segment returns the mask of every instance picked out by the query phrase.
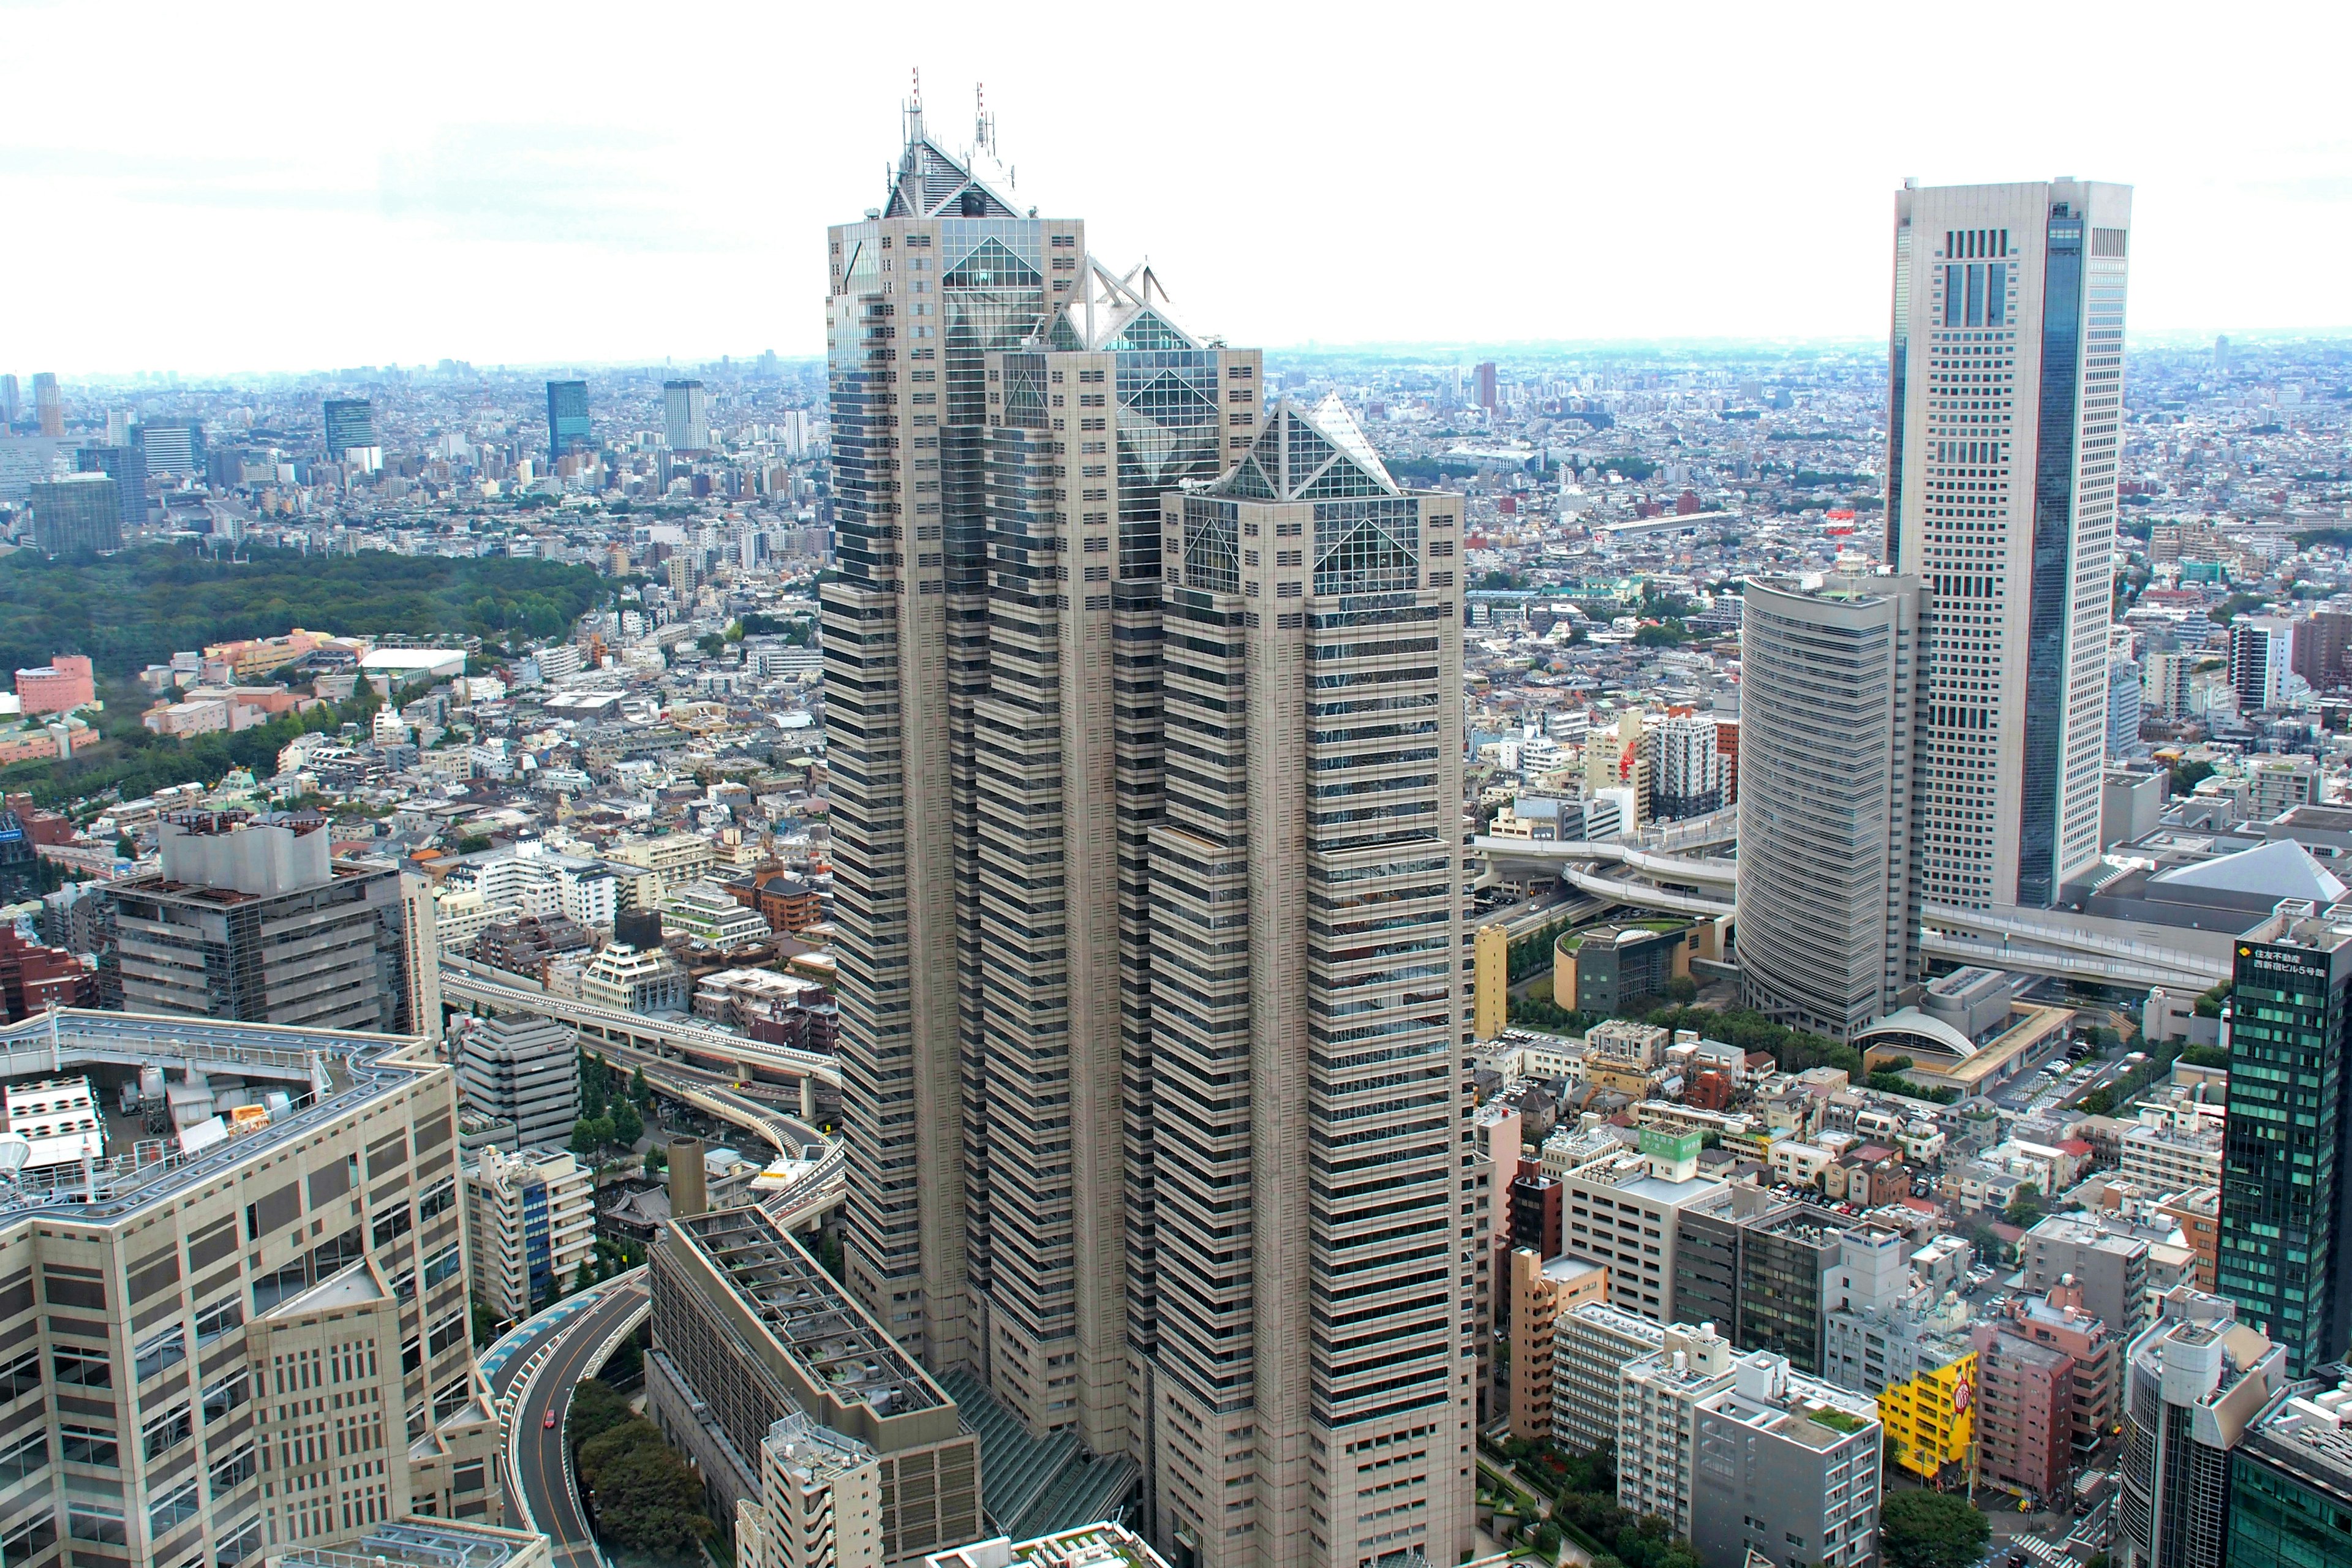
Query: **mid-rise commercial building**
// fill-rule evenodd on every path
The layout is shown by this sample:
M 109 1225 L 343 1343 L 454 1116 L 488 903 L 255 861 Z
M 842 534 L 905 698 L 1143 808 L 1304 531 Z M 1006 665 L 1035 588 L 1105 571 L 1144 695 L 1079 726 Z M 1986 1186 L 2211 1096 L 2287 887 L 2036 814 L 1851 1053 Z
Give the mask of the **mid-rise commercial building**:
M 1636 1150 L 1609 1153 L 1573 1169 L 1563 1177 L 1567 1249 L 1609 1267 L 1610 1304 L 1654 1321 L 1666 1322 L 1675 1280 L 1681 1211 L 1714 1198 L 1726 1184 L 1696 1174 L 1703 1134 L 1643 1129 Z
M 1724 803 L 1724 758 L 1718 747 L 1717 722 L 1711 714 L 1675 713 L 1645 731 L 1644 741 L 1650 751 L 1651 816 L 1656 820 L 1674 820 L 1700 816 L 1721 808 Z
M 9 1561 L 58 1562 L 48 1549 L 64 1542 L 76 1563 L 250 1563 L 289 1549 L 350 1544 L 376 1524 L 415 1511 L 497 1524 L 504 1514 L 493 1458 L 501 1432 L 468 1344 L 465 1240 L 457 1215 L 455 1089 L 448 1068 L 412 1038 L 170 1016 L 66 1011 L 0 1031 L 0 1048 L 71 1071 L 119 1074 L 142 1063 L 174 1075 L 233 1072 L 287 1096 L 265 1117 L 205 1123 L 213 1141 L 197 1154 L 111 1141 L 94 1166 L 14 1183 L 0 1211 L 0 1325 L 10 1344 L 1 1409 L 22 1419 L 1 1443 L 11 1482 L 0 1548 Z
M 546 383 L 550 469 L 566 455 L 593 444 L 587 383 L 582 380 L 550 381 Z
M 1743 1229 L 1736 1342 L 1743 1351 L 1765 1351 L 1782 1358 L 1800 1373 L 1817 1374 L 1823 1369 L 1824 1279 L 1839 1263 L 1848 1220 L 1832 1211 L 1798 1205 L 1786 1213 Z
M 2173 722 L 2191 715 L 2191 680 L 2199 657 L 2193 653 L 2159 651 L 2148 654 L 2145 658 L 2144 710 L 2159 719 Z
M 473 1295 L 499 1319 L 522 1319 L 554 1286 L 568 1288 L 575 1269 L 592 1253 L 595 1237 L 595 1197 L 592 1175 L 570 1152 L 535 1147 L 511 1155 L 491 1146 L 465 1172 Z
M 653 1349 L 646 1357 L 649 1412 L 670 1443 L 694 1459 L 725 1520 L 738 1520 L 747 1500 L 771 1511 L 762 1474 L 768 1437 L 793 1415 L 873 1452 L 878 1508 L 878 1561 L 898 1564 L 982 1535 L 978 1441 L 960 1425 L 956 1405 L 804 1249 L 760 1209 L 748 1207 L 688 1215 L 671 1221 L 667 1236 L 650 1254 Z M 763 1535 L 762 1550 L 784 1531 Z
M 2352 1202 L 2347 1202 L 2345 1142 L 2352 1128 L 2346 1102 L 2352 1082 L 2343 1065 L 2351 1016 L 2345 990 L 2352 976 L 2352 920 L 2289 900 L 2234 943 L 2231 1065 L 2216 1268 L 2217 1294 L 2236 1303 L 2240 1321 L 2263 1332 L 2284 1351 L 2289 1376 L 2304 1377 L 2342 1356 L 2352 1335 Z
M 2026 1290 L 2045 1299 L 2054 1289 L 2068 1286 L 2079 1291 L 2083 1309 L 2127 1337 L 2149 1319 L 2152 1305 L 2149 1296 L 2149 1243 L 2143 1237 L 2109 1231 L 2094 1218 L 2074 1213 L 2050 1215 L 2029 1230 L 2021 1246 Z
M 711 447 L 707 392 L 702 383 L 695 380 L 672 380 L 663 383 L 664 414 L 664 433 L 667 445 L 674 450 L 695 452 L 707 451 Z
M 1555 1321 L 1552 1362 L 1552 1440 L 1571 1452 L 1585 1453 L 1616 1440 L 1621 1383 L 1625 1366 L 1662 1350 L 1666 1330 L 1660 1324 L 1604 1303 L 1587 1302 L 1562 1310 Z
M 1601 1266 L 1569 1254 L 1545 1258 L 1530 1248 L 1518 1247 L 1510 1252 L 1509 1397 L 1511 1434 L 1531 1443 L 1551 1435 L 1554 1420 L 1554 1362 L 1557 1322 L 1560 1314 L 1584 1304 L 1602 1304 L 1608 1270 Z
M 737 1502 L 733 1546 L 740 1568 L 882 1568 L 880 1463 L 870 1447 L 823 1426 L 797 1409 L 778 1420 L 761 1439 L 758 1455 L 759 1491 Z
M 1727 1384 L 1699 1398 L 1692 1409 L 1693 1446 L 1686 1533 L 1702 1562 L 1712 1564 L 1747 1563 L 1757 1553 L 1773 1562 L 1863 1568 L 1876 1563 L 1884 1432 L 1871 1400 L 1794 1373 L 1784 1359 L 1761 1351 L 1738 1356 Z
M 637 948 L 618 940 L 602 949 L 582 973 L 580 989 L 583 1001 L 624 1011 L 648 1014 L 685 1013 L 690 1005 L 690 980 L 683 966 L 659 948 Z
M 1730 1342 L 1709 1326 L 1676 1325 L 1666 1327 L 1659 1350 L 1621 1368 L 1616 1445 L 1618 1505 L 1637 1516 L 1654 1515 L 1665 1521 L 1674 1535 L 1688 1536 L 1691 1531 L 1696 1411 L 1703 1400 L 1731 1386 L 1735 1357 Z
M 2118 1468 L 2116 1559 L 2120 1568 L 2222 1568 L 2229 1559 L 2231 1455 L 2255 1418 L 2287 1383 L 2285 1350 L 2236 1318 L 2232 1303 L 2181 1288 L 2167 1296 L 2162 1317 L 2134 1338 L 2126 1353 L 2123 1452 Z
M 1886 559 L 1923 584 L 1925 681 L 1914 778 L 1918 874 L 1925 900 L 1971 908 L 2053 906 L 2066 885 L 2097 868 L 2131 195 L 2127 185 L 2063 181 L 1903 189 L 1895 198 Z
M 1738 926 L 1743 1001 L 1780 1023 L 1844 1039 L 1895 1008 L 1896 995 L 1919 976 L 1920 889 L 1916 877 L 1914 742 L 1922 721 L 1923 590 L 1918 577 L 1828 578 L 1817 589 L 1790 579 L 1754 578 L 1748 585 L 1742 637 L 1742 733 Z
M 121 495 L 116 479 L 103 472 L 79 472 L 30 484 L 27 496 L 34 548 L 52 556 L 70 556 L 110 552 L 122 548 Z
M 579 1050 L 576 1031 L 556 1019 L 525 1015 L 490 1016 L 467 1026 L 457 1052 L 457 1073 L 466 1107 L 511 1126 L 509 1150 L 560 1149 L 569 1144 L 579 1113 Z
M 2243 616 L 2231 623 L 2229 679 L 2241 712 L 2251 715 L 2275 710 L 2285 701 L 2287 678 L 2294 672 L 2294 647 L 2296 628 L 2293 621 L 2282 616 Z
M 424 1018 L 426 978 L 410 971 L 404 929 L 407 914 L 398 868 L 387 862 L 333 861 L 324 823 L 246 819 L 241 814 L 190 813 L 160 823 L 160 866 L 155 875 L 110 883 L 125 1008 L 338 1029 L 437 1032 L 437 1020 Z
M 2053 1500 L 2063 1496 L 2072 1462 L 2066 1416 L 2073 1363 L 2062 1351 L 2003 1331 L 2000 1325 L 1987 1322 L 1972 1331 L 1978 1349 L 1975 1418 L 1979 1477 L 1993 1485 L 2016 1489 L 2029 1498 Z
M 2232 1456 L 2227 1560 L 2232 1568 L 2318 1568 L 2352 1561 L 2352 1378 L 2333 1386 L 2315 1380 L 2283 1390 L 2249 1427 Z

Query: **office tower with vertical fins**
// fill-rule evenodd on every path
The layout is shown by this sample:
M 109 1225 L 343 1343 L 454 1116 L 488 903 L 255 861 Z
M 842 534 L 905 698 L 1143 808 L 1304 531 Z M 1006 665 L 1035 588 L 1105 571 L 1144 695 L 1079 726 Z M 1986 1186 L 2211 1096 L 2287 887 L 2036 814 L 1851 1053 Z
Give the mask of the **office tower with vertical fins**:
M 1905 189 L 1896 195 L 1890 400 L 1887 561 L 1928 586 L 1928 696 L 1921 774 L 1922 889 L 1929 905 L 2048 907 L 2099 859 L 2098 828 L 2131 200 L 2129 186 L 2063 179 L 2044 183 Z
M 1155 1468 L 1158 1536 L 1201 1566 L 1358 1563 L 1404 1552 L 1453 1560 L 1470 1545 L 1473 1266 L 1464 1155 L 1473 1135 L 1462 1060 L 1462 726 L 1458 498 L 1400 489 L 1335 396 L 1311 411 L 1284 404 L 1270 413 L 1251 450 L 1219 480 L 1163 502 L 1163 809 L 1150 837 L 1158 1332 Z
M 550 445 L 549 451 L 551 468 L 571 451 L 593 446 L 587 383 L 583 380 L 550 381 L 546 383 Z
M 982 465 L 987 353 L 1020 347 L 1056 300 L 1076 290 L 1083 225 L 1022 215 L 982 157 L 951 157 L 926 131 L 919 102 L 906 111 L 906 144 L 884 206 L 829 231 L 828 371 L 838 575 L 824 587 L 823 630 L 840 963 L 845 1121 L 850 1175 L 846 1261 L 850 1287 L 892 1333 L 941 1372 L 972 1359 L 966 1253 L 966 1181 L 965 1067 L 979 1057 L 981 1017 L 979 856 L 973 712 L 989 676 L 987 530 Z
M 1155 1339 L 1152 1049 L 1149 985 L 1149 834 L 1160 807 L 1160 499 L 1181 483 L 1214 480 L 1234 441 L 1246 449 L 1255 427 L 1261 356 L 1197 337 L 1178 325 L 1154 275 L 1140 268 L 1122 277 L 1076 252 L 1075 238 L 1055 256 L 1077 283 L 1021 347 L 987 356 L 984 502 L 988 527 L 988 682 L 974 709 L 979 869 L 980 1037 L 966 1055 L 966 1208 L 977 1353 L 995 1392 L 1037 1432 L 1074 1428 L 1094 1452 L 1143 1454 Z

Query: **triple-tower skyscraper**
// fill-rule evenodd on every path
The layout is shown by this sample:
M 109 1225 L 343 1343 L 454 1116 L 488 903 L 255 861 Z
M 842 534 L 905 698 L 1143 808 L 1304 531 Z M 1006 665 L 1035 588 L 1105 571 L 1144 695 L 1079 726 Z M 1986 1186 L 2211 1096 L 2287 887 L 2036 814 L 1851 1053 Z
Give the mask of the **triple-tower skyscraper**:
M 1066 1433 L 1143 1471 L 1146 1522 L 1160 1543 L 1196 1564 L 1349 1563 L 1409 1550 L 1455 1555 L 1470 1542 L 1472 1409 L 1462 1017 L 1459 500 L 1399 488 L 1342 406 L 1266 406 L 1259 355 L 1185 330 L 1149 269 L 1118 273 L 1089 256 L 1081 222 L 1037 216 L 994 165 L 985 121 L 970 154 L 946 152 L 914 110 L 886 204 L 829 232 L 828 344 L 838 576 L 824 586 L 824 644 L 839 939 L 851 1288 L 934 1369 L 970 1368 L 1034 1435 Z

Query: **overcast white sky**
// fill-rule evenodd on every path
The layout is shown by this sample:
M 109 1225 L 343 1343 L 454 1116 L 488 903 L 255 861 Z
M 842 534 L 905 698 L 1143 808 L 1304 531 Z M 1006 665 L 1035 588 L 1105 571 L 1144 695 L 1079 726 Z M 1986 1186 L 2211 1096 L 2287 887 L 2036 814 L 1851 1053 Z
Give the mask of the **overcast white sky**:
M 173 5 L 0 2 L 0 204 L 9 241 L 0 301 L 0 370 L 292 370 L 460 357 L 480 363 L 661 360 L 821 350 L 824 228 L 879 201 L 912 66 L 935 127 L 961 143 L 982 80 L 1024 198 L 1087 222 L 1095 252 L 1118 264 L 1149 255 L 1189 325 L 1257 344 L 1875 335 L 1885 330 L 1891 193 L 1907 174 L 1932 184 L 2080 175 L 2137 185 L 2131 320 L 2138 331 L 2351 327 L 2352 133 L 2341 99 L 2352 5 L 1292 5 L 1026 7 L 904 5 Z

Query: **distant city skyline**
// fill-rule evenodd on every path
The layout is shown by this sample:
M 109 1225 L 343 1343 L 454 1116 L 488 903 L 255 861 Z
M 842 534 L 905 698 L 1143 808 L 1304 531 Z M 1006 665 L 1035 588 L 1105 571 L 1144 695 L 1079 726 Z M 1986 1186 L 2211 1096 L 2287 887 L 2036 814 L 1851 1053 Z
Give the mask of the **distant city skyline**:
M 880 199 L 884 168 L 828 150 L 888 142 L 916 65 L 936 123 L 965 136 L 979 79 L 1024 197 L 1063 211 L 1093 192 L 1091 246 L 1184 281 L 1171 306 L 1189 328 L 1271 347 L 1540 341 L 1883 338 L 1891 289 L 1880 237 L 1893 185 L 2071 174 L 2134 184 L 2148 265 L 2134 278 L 2135 315 L 2151 332 L 2352 327 L 2314 257 L 2352 241 L 2352 183 L 2326 72 L 2352 29 L 2341 9 L 2312 7 L 2227 30 L 2063 11 L 2035 19 L 2033 58 L 2094 60 L 2117 93 L 2050 93 L 2047 71 L 1989 68 L 1947 101 L 1906 64 L 1941 48 L 1938 18 L 1823 6 L 1802 26 L 1742 11 L 1667 31 L 1643 16 L 1521 12 L 1414 34 L 1280 12 L 1012 47 L 988 19 L 908 17 L 907 58 L 851 35 L 853 18 L 719 10 L 695 30 L 615 38 L 592 8 L 558 31 L 524 14 L 454 12 L 439 26 L 428 8 L 402 29 L 305 13 L 224 34 L 199 14 L 158 10 L 108 40 L 110 96 L 96 103 L 72 71 L 23 72 L 0 164 L 0 201 L 61 237 L 25 274 L 43 310 L 18 312 L 0 359 L 74 376 L 175 369 L 184 374 L 468 359 L 479 364 L 638 363 L 820 350 L 824 288 L 805 237 Z M 92 25 L 80 7 L 0 5 L 0 47 L 19 59 L 72 58 Z M 2260 115 L 2211 115 L 2198 104 L 2258 92 Z M 190 101 L 190 82 L 241 83 Z

